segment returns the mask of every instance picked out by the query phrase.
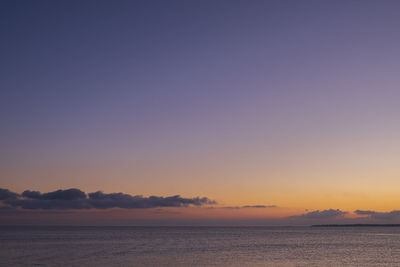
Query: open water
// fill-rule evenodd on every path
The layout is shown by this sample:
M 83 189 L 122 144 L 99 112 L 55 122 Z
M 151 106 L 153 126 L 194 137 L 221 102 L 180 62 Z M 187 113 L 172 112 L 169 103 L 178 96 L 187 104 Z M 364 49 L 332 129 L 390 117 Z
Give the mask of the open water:
M 400 266 L 400 227 L 0 227 L 0 266 L 168 266 Z

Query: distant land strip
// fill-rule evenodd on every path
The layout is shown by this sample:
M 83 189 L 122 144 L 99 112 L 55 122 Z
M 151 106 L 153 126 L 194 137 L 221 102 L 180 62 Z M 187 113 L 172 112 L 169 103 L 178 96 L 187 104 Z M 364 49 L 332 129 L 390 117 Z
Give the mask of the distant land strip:
M 400 224 L 321 224 L 319 225 L 312 225 L 312 227 L 400 227 Z

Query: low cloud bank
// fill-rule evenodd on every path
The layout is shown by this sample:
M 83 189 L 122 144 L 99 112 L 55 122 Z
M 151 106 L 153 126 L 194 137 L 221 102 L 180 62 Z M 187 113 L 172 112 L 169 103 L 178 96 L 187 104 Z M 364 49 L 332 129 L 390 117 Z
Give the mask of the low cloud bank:
M 199 206 L 211 204 L 216 204 L 216 202 L 205 197 L 185 198 L 178 195 L 166 197 L 152 196 L 148 197 L 144 197 L 140 195 L 133 196 L 128 194 L 120 193 L 111 193 L 107 194 L 100 191 L 87 194 L 79 189 L 74 188 L 65 190 L 61 190 L 45 193 L 27 190 L 20 194 L 4 189 L 0 189 L 0 203 L 5 207 L 27 209 L 78 209 L 107 209 L 112 208 L 135 209 L 139 209 L 163 207 L 176 207 Z
M 340 209 L 327 209 L 325 210 L 316 210 L 301 214 L 301 215 L 290 216 L 285 219 L 289 219 L 290 222 L 300 221 L 313 223 L 318 222 L 316 223 L 323 222 L 328 222 L 326 221 L 336 222 L 343 219 L 344 215 L 348 214 L 348 212 L 339 210 Z
M 371 218 L 373 219 L 384 220 L 392 220 L 400 218 L 400 210 L 395 210 L 388 212 L 380 212 L 369 210 L 355 210 L 354 213 L 358 215 L 367 215 Z
M 300 215 L 300 217 L 308 219 L 325 219 L 332 218 L 341 217 L 347 214 L 349 212 L 342 211 L 338 209 L 329 209 L 327 210 L 321 210 L 323 211 L 318 210 L 310 212 Z

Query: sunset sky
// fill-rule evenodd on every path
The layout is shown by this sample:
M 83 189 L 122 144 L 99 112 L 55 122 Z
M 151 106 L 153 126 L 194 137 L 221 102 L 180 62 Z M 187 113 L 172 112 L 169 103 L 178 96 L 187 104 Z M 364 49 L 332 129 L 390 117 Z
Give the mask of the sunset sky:
M 0 224 L 114 224 L 118 225 L 189 224 L 302 224 L 334 222 L 400 222 L 400 1 L 284 1 L 210 1 L 0 1 L 0 189 Z M 98 191 L 108 194 L 121 192 L 128 195 L 123 205 L 115 202 L 104 208 L 87 194 Z M 80 189 L 71 197 L 42 194 L 71 188 Z M 41 191 L 40 195 L 21 194 L 26 190 Z M 171 205 L 168 198 L 176 195 L 182 197 Z M 136 195 L 141 195 L 142 206 L 138 207 Z M 155 205 L 150 196 L 160 197 Z M 198 203 L 196 197 L 208 199 Z

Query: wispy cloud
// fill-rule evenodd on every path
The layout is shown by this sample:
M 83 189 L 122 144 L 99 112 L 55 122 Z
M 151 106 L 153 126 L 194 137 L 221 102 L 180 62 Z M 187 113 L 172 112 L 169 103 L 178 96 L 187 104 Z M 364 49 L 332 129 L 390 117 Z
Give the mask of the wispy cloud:
M 273 208 L 277 208 L 277 206 L 275 205 L 246 205 L 244 206 L 225 206 L 220 208 L 225 209 L 249 209 L 253 208 L 258 209 Z
M 245 206 L 240 207 L 242 208 L 277 208 L 277 206 L 275 205 L 247 205 Z

